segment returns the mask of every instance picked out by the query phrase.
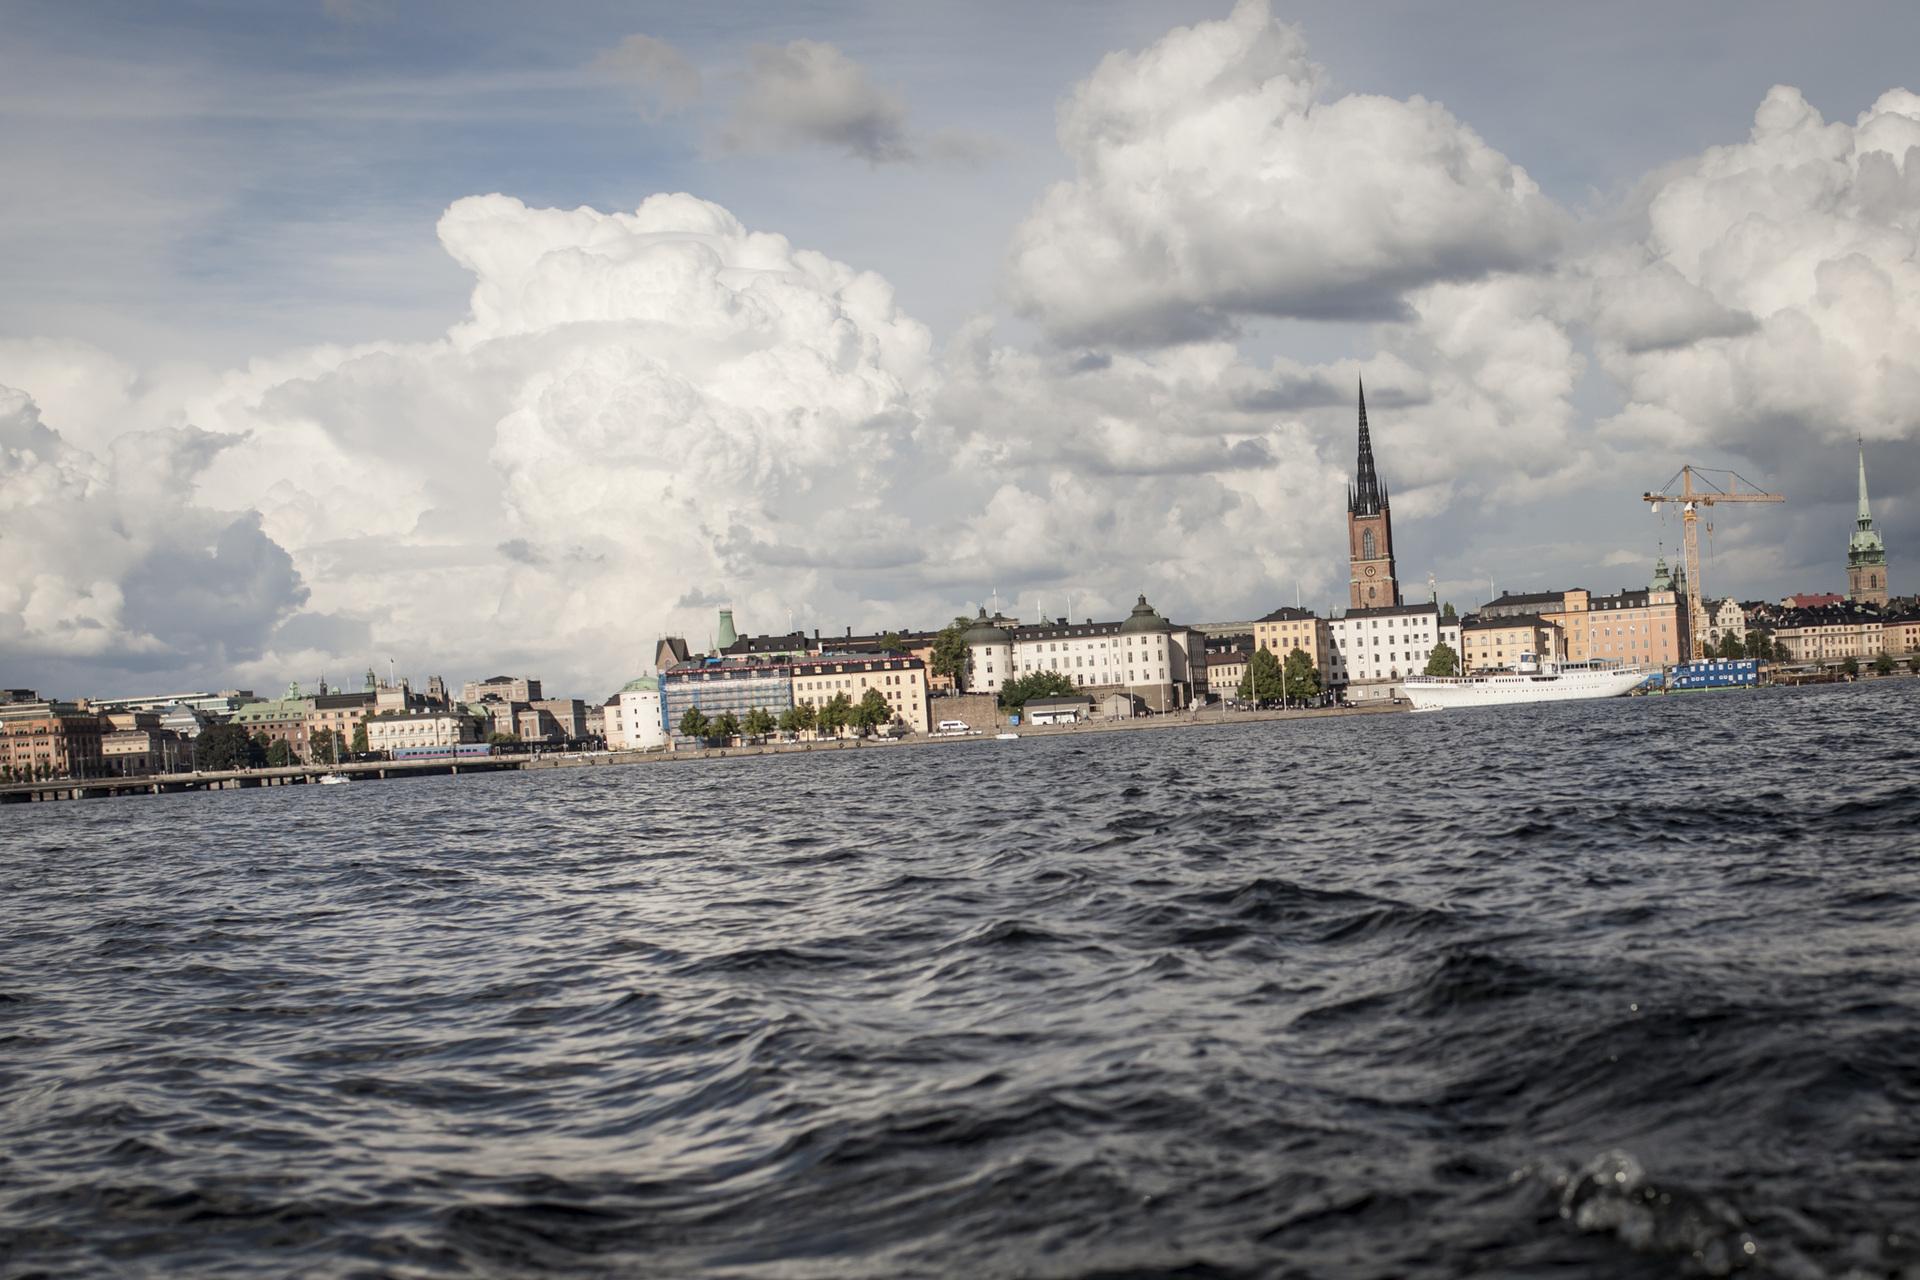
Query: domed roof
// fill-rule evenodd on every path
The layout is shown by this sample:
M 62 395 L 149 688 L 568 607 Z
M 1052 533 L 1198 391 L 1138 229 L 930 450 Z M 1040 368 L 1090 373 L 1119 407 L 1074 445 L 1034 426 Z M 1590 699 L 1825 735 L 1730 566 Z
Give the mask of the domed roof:
M 1141 593 L 1129 616 L 1120 626 L 1119 631 L 1123 633 L 1140 633 L 1167 632 L 1171 630 L 1170 624 L 1152 608 Z
M 1011 636 L 1009 632 L 995 625 L 988 618 L 984 607 L 980 608 L 977 619 L 962 635 L 963 642 L 969 646 L 985 644 L 1001 644 L 1010 642 Z
M 621 688 L 620 692 L 657 692 L 659 688 L 658 678 L 654 676 L 642 676 L 630 681 Z

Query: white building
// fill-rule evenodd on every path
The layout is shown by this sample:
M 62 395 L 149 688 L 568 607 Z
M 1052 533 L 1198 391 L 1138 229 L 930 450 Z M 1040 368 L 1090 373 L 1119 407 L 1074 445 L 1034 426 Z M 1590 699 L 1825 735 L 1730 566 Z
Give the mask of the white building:
M 667 739 L 662 717 L 661 696 L 657 677 L 647 676 L 631 681 L 604 706 L 604 735 L 609 750 L 644 750 L 665 746 Z
M 1344 690 L 1346 699 L 1353 702 L 1402 697 L 1401 681 L 1409 675 L 1423 674 L 1437 644 L 1445 643 L 1460 655 L 1461 637 L 1458 619 L 1444 619 L 1437 605 L 1428 603 L 1353 610 L 1328 621 L 1330 656 L 1324 682 L 1330 687 Z
M 1702 610 L 1705 615 L 1703 632 L 1710 653 L 1721 644 L 1725 636 L 1731 635 L 1744 643 L 1747 634 L 1746 613 L 1738 602 L 1729 597 L 1716 601 L 1703 601 Z
M 481 741 L 481 735 L 475 718 L 462 712 L 444 710 L 369 715 L 364 721 L 369 751 L 380 752 L 408 748 L 443 746 Z
M 984 608 L 964 636 L 971 662 L 963 687 L 969 692 L 996 693 L 1012 678 L 1045 671 L 1058 672 L 1088 691 L 1118 689 L 1135 695 L 1152 711 L 1166 711 L 1189 705 L 1193 699 L 1193 668 L 1197 659 L 1204 671 L 1201 634 L 1163 620 L 1141 596 L 1126 621 L 1073 624 L 1066 620 L 1003 628 L 987 618 Z

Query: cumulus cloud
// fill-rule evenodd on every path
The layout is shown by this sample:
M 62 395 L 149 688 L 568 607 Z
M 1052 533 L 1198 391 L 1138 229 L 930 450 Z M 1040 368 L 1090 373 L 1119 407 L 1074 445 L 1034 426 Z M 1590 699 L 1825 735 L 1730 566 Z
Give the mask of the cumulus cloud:
M 839 150 L 874 165 L 915 160 L 917 154 L 908 128 L 908 109 L 903 95 L 875 83 L 865 68 L 831 44 L 802 38 L 781 46 L 755 45 L 745 83 L 720 140 L 732 150 L 770 150 L 809 144 Z
M 1563 217 L 1524 172 L 1436 102 L 1357 94 L 1327 100 L 1324 79 L 1297 31 L 1274 22 L 1266 0 L 1241 0 L 1229 18 L 1175 30 L 1143 52 L 1110 54 L 1060 109 L 1059 140 L 1075 165 L 1075 178 L 1052 187 L 1013 238 L 1010 273 L 1013 302 L 1062 342 L 1125 342 L 1148 345 L 1221 333 L 1245 315 L 1349 319 L 1406 316 L 1408 291 L 1435 282 L 1469 280 L 1542 262 L 1559 241 Z
M 593 62 L 594 70 L 623 82 L 635 93 L 643 118 L 654 120 L 685 109 L 701 97 L 702 79 L 699 71 L 682 52 L 664 40 L 642 34 L 633 34 L 599 55 Z
M 1602 250 L 1587 265 L 1597 355 L 1630 401 L 1604 428 L 1620 440 L 1719 446 L 1784 468 L 1815 464 L 1805 454 L 1860 435 L 1869 440 L 1912 439 L 1920 428 L 1920 94 L 1887 92 L 1852 123 L 1826 121 L 1794 88 L 1775 87 L 1760 104 L 1747 141 L 1715 148 L 1665 171 L 1646 192 L 1643 233 L 1635 242 Z M 1839 489 L 1847 478 L 1829 463 Z

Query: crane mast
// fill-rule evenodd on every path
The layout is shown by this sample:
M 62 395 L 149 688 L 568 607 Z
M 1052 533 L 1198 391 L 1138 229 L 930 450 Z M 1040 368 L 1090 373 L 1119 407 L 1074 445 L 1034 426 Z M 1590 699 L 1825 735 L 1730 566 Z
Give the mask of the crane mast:
M 1699 624 L 1703 617 L 1701 572 L 1698 539 L 1698 507 L 1731 503 L 1782 503 L 1785 495 L 1767 492 L 1732 471 L 1714 472 L 1729 477 L 1725 489 L 1704 478 L 1701 469 L 1686 465 L 1658 492 L 1644 493 L 1643 498 L 1656 512 L 1662 503 L 1679 504 L 1682 513 L 1684 560 L 1687 583 L 1687 623 L 1689 635 L 1688 653 L 1696 661 L 1704 656 L 1704 628 Z

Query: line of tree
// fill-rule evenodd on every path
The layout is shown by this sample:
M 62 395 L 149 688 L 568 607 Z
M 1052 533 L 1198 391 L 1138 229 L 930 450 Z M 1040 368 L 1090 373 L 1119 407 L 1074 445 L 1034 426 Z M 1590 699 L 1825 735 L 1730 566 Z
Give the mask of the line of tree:
M 228 723 L 210 726 L 202 731 L 195 741 L 195 764 L 198 769 L 211 773 L 257 767 L 266 763 L 266 749 L 241 725 Z
M 951 623 L 937 634 L 932 649 L 929 665 L 929 674 L 934 677 L 944 677 L 957 685 L 963 683 L 969 672 L 971 654 L 962 637 L 972 622 L 962 616 L 956 616 Z
M 677 723 L 680 734 L 695 741 L 728 740 L 738 737 L 763 740 L 777 730 L 796 735 L 811 732 L 834 738 L 850 729 L 862 737 L 889 725 L 896 717 L 891 704 L 878 688 L 869 688 L 857 704 L 847 692 L 839 692 L 819 706 L 805 701 L 785 708 L 777 718 L 764 707 L 751 708 L 742 719 L 729 711 L 712 718 L 697 707 L 689 707 Z
M 1442 641 L 1435 646 L 1431 652 L 1425 671 L 1426 675 L 1436 677 L 1453 677 L 1459 675 L 1460 661 L 1458 653 L 1449 645 Z
M 998 705 L 1009 712 L 1020 711 L 1027 701 L 1037 698 L 1075 695 L 1081 691 L 1065 673 L 1039 670 L 1004 682 L 998 694 Z

